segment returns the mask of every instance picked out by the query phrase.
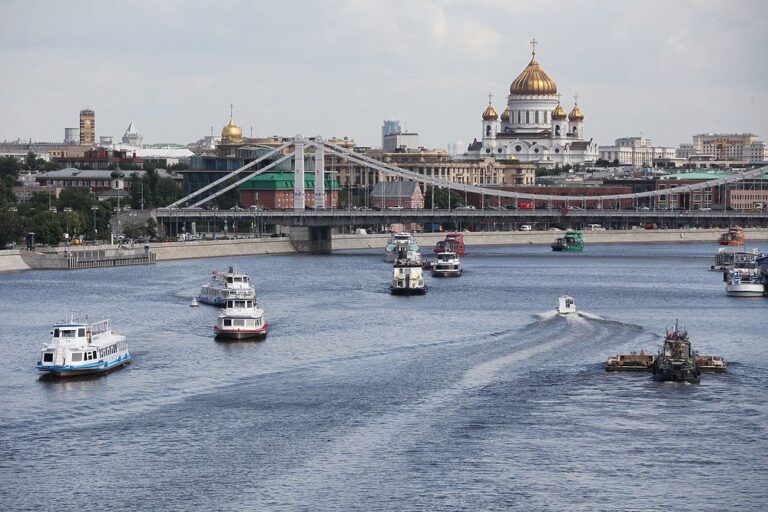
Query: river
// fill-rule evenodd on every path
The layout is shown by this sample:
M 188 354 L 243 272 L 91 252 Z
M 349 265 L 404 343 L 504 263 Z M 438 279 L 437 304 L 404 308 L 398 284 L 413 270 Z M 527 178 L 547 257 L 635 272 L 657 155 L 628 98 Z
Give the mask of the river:
M 293 255 L 240 257 L 162 262 L 152 266 L 65 271 L 36 271 L 0 275 L 0 493 L 1 510 L 587 510 L 765 510 L 768 506 L 768 370 L 767 299 L 726 298 L 721 274 L 709 271 L 716 244 L 591 244 L 580 254 L 553 253 L 543 246 L 468 247 L 461 279 L 428 279 L 428 295 L 396 298 L 387 292 L 392 265 L 383 262 L 381 251 L 354 251 L 326 256 Z M 114 330 L 126 335 L 135 359 L 132 365 L 103 377 L 61 381 L 40 379 L 34 366 L 52 324 L 73 312 L 110 320 Z M 211 336 L 217 309 L 188 305 L 212 271 L 231 264 L 251 275 L 271 330 L 265 342 L 216 343 Z M 641 348 L 654 353 L 675 318 L 687 326 L 695 350 L 724 356 L 730 363 L 727 375 L 704 374 L 699 385 L 653 382 L 648 374 L 607 374 L 602 367 L 607 356 Z M 570 318 L 553 315 L 558 295 L 572 294 L 582 315 Z

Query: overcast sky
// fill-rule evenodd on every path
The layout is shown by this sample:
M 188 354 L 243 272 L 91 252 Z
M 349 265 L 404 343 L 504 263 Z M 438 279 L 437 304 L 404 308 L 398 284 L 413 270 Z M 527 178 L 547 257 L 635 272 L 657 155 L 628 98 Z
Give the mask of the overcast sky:
M 96 110 L 97 135 L 121 136 L 132 119 L 148 143 L 194 141 L 227 124 L 230 103 L 245 136 L 294 135 L 350 136 L 359 144 L 379 146 L 382 119 L 400 119 L 428 147 L 443 147 L 455 140 L 469 141 L 481 134 L 481 115 L 491 91 L 497 112 L 503 111 L 510 84 L 530 60 L 530 39 L 538 39 L 537 59 L 557 84 L 569 111 L 576 92 L 585 115 L 585 136 L 610 145 L 616 137 L 642 134 L 660 145 L 675 146 L 699 132 L 753 132 L 768 140 L 768 5 L 767 1 L 666 0 L 634 1 L 586 0 L 484 0 L 480 1 L 356 0 L 275 1 L 201 0 L 66 0 L 0 0 L 0 140 L 62 141 L 65 127 L 78 127 L 78 111 L 85 106 Z

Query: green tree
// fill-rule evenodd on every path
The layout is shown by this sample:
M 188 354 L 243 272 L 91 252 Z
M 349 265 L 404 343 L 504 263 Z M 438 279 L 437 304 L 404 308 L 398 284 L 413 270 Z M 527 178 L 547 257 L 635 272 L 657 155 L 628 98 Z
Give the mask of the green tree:
M 0 157 L 0 208 L 5 208 L 12 204 L 16 203 L 16 198 L 12 187 L 18 184 L 18 180 L 20 168 L 20 164 L 16 158 L 10 156 Z
M 441 209 L 445 209 L 449 208 L 449 189 L 439 188 L 434 188 L 434 196 L 435 208 Z M 450 207 L 453 208 L 463 205 L 465 202 L 463 197 L 457 191 L 450 191 Z M 425 194 L 425 208 L 430 209 L 432 208 L 432 191 L 431 187 L 427 187 Z

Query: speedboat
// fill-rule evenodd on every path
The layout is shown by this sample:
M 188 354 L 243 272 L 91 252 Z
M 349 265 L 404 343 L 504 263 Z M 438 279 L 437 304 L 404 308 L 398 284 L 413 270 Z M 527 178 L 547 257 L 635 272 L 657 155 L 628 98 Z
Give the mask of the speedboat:
M 201 292 L 197 299 L 200 302 L 216 306 L 224 306 L 228 299 L 255 299 L 255 290 L 250 283 L 250 279 L 247 274 L 239 272 L 236 267 L 230 266 L 227 272 L 223 272 L 213 271 L 210 281 L 201 288 Z
M 692 350 L 687 331 L 680 328 L 676 322 L 674 329 L 668 330 L 662 348 L 654 360 L 653 369 L 653 378 L 658 381 L 666 381 L 698 383 L 700 379 L 700 370 L 697 364 L 696 355 Z
M 108 319 L 93 323 L 83 322 L 71 317 L 70 320 L 54 325 L 50 342 L 45 344 L 41 352 L 40 360 L 36 365 L 37 369 L 55 377 L 69 377 L 102 373 L 118 368 L 130 362 L 132 357 L 127 347 L 126 336 L 115 334 L 110 328 Z
M 259 309 L 255 299 L 227 299 L 225 309 L 219 314 L 216 326 L 214 326 L 214 332 L 217 338 L 239 339 L 260 338 L 266 338 L 269 326 L 264 319 L 264 314 L 263 310 Z
M 427 288 L 425 284 L 421 259 L 415 259 L 408 257 L 411 253 L 407 250 L 407 246 L 402 245 L 397 258 L 393 266 L 393 272 L 392 283 L 390 287 L 390 293 L 396 295 L 422 295 L 427 292 Z
M 191 303 L 190 302 L 190 307 L 198 307 L 199 305 L 199 304 L 196 298 L 193 297 Z
M 446 251 L 437 254 L 435 262 L 431 269 L 433 277 L 459 277 L 464 273 L 460 263 L 459 255 L 455 252 Z
M 559 297 L 557 310 L 558 314 L 563 315 L 573 314 L 577 313 L 575 302 L 573 298 L 567 295 L 563 295 Z

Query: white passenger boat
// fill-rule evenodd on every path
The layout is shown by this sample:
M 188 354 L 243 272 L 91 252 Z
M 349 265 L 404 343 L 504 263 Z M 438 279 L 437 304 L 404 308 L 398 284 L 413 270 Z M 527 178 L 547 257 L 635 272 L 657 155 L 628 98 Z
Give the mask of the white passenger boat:
M 202 287 L 200 294 L 196 299 L 200 302 L 217 306 L 224 306 L 228 299 L 255 299 L 255 290 L 250 283 L 250 279 L 248 275 L 240 272 L 234 267 L 230 266 L 227 272 L 221 273 L 217 271 L 213 271 L 210 281 Z
M 127 347 L 125 336 L 116 334 L 109 328 L 109 320 L 103 320 L 95 323 L 81 322 L 72 317 L 70 320 L 55 325 L 52 332 L 52 340 L 42 348 L 40 360 L 36 366 L 41 371 L 57 377 L 68 377 L 106 372 L 131 362 L 132 357 Z
M 463 270 L 461 266 L 459 255 L 457 253 L 448 251 L 437 253 L 436 258 L 431 270 L 433 277 L 458 277 L 463 274 Z
M 577 313 L 575 302 L 573 298 L 567 295 L 563 295 L 559 297 L 557 310 L 558 314 L 563 315 L 573 314 Z
M 393 274 L 392 283 L 390 287 L 390 293 L 397 295 L 411 295 L 424 294 L 428 291 L 425 283 L 421 259 L 416 260 L 408 257 L 409 252 L 402 247 L 393 267 Z
M 395 233 L 390 239 L 385 249 L 385 253 L 384 260 L 388 262 L 393 262 L 397 259 L 400 248 L 405 244 L 414 258 L 417 253 L 420 258 L 420 248 L 416 242 L 412 234 L 408 232 L 401 232 L 399 233 Z
M 264 319 L 264 314 L 263 310 L 259 309 L 255 299 L 227 299 L 225 309 L 219 314 L 216 326 L 214 326 L 214 332 L 218 338 L 240 339 L 257 338 L 263 338 L 267 335 L 269 326 Z
M 758 268 L 751 269 L 734 269 L 728 272 L 726 276 L 726 295 L 736 297 L 762 297 L 765 292 L 765 285 L 763 282 L 762 274 Z

